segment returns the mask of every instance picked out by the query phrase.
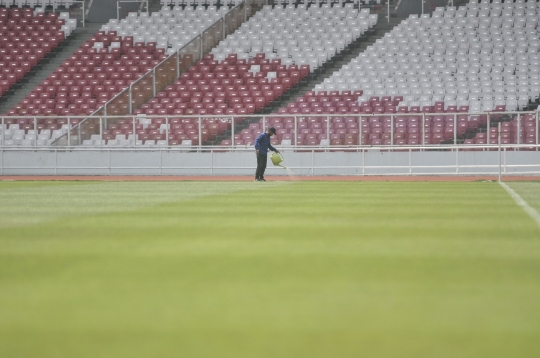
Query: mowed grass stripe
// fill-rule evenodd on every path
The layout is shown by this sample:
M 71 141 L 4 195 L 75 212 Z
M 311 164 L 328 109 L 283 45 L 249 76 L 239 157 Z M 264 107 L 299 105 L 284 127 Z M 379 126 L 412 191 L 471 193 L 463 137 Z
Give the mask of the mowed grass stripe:
M 0 228 L 5 227 L 34 224 L 66 217 L 128 211 L 163 203 L 188 200 L 203 196 L 257 189 L 256 183 L 242 182 L 205 182 L 203 186 L 198 182 L 48 182 L 0 182 Z M 266 185 L 281 185 L 286 183 L 270 183 Z
M 538 229 L 497 183 L 340 183 L 312 182 L 199 197 L 193 200 L 164 203 L 125 212 L 68 217 L 30 227 L 7 227 L 0 239 L 0 355 L 54 357 L 172 357 L 180 356 L 199 357 L 480 357 L 533 357 L 540 353 L 537 337 L 540 332 L 540 271 Z
M 532 182 L 505 182 L 510 187 L 517 193 L 532 207 L 538 212 L 540 212 L 540 182 L 536 182 L 530 181 Z

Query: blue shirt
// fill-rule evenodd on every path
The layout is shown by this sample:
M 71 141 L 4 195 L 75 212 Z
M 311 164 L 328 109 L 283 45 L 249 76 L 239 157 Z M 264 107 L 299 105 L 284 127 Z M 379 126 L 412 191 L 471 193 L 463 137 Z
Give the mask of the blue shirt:
M 268 151 L 268 149 L 272 149 L 270 150 L 275 151 L 277 150 L 270 144 L 270 136 L 265 132 L 264 132 L 257 137 L 254 143 L 255 149 L 259 150 L 260 154 L 267 155 Z

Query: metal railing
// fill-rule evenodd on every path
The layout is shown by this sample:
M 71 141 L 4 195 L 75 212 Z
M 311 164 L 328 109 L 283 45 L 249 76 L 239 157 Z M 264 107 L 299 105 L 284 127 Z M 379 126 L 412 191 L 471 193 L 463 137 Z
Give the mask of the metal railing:
M 124 135 L 132 135 L 131 142 L 121 145 L 141 147 L 147 129 L 159 130 L 165 142 L 161 142 L 164 146 L 178 145 L 184 140 L 191 140 L 193 145 L 200 149 L 219 135 L 222 140 L 230 140 L 230 146 L 235 148 L 242 137 L 242 145 L 253 144 L 254 138 L 247 138 L 240 133 L 245 127 L 258 121 L 260 132 L 264 131 L 271 125 L 276 127 L 280 135 L 286 129 L 286 140 L 290 140 L 289 146 L 295 149 L 306 147 L 298 139 L 304 135 L 313 136 L 325 147 L 341 147 L 341 144 L 332 145 L 332 129 L 335 135 L 347 135 L 354 140 L 354 145 L 342 146 L 345 148 L 371 146 L 373 142 L 368 135 L 377 133 L 388 142 L 387 148 L 401 150 L 404 144 L 395 143 L 407 137 L 417 137 L 417 144 L 427 149 L 434 145 L 440 147 L 440 143 L 430 144 L 429 137 L 430 133 L 440 134 L 448 146 L 455 145 L 464 140 L 474 138 L 477 133 L 484 133 L 485 145 L 496 144 L 500 137 L 505 142 L 521 145 L 539 145 L 539 112 L 428 113 L 340 114 L 305 114 L 235 115 L 114 115 L 106 114 L 125 111 L 129 103 L 141 103 L 154 96 L 155 92 L 162 87 L 176 70 L 174 57 L 168 59 L 172 64 L 162 66 L 164 71 L 155 70 L 134 83 L 133 90 L 116 97 L 116 102 L 110 102 L 97 116 L 83 117 L 61 117 L 60 122 L 65 130 L 55 144 L 69 147 L 89 144 L 84 140 L 89 140 L 92 135 L 98 135 L 102 141 L 107 130 L 117 130 L 122 126 Z M 26 130 L 33 130 L 34 143 L 37 147 L 38 131 L 44 128 L 43 123 L 52 117 L 17 117 L 0 117 L 1 141 L 5 144 L 7 130 L 12 124 L 24 123 Z M 134 98 L 128 95 L 133 92 L 139 93 L 140 97 Z M 164 78 L 161 82 L 155 78 Z

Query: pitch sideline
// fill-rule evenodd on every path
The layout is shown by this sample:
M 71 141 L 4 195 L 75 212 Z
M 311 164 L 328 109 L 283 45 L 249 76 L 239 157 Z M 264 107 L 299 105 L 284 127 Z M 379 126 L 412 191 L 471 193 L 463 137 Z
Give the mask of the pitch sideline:
M 535 221 L 539 228 L 540 226 L 540 214 L 523 199 L 522 199 L 520 195 L 516 193 L 513 189 L 503 182 L 499 182 L 500 185 L 507 191 L 510 196 L 514 199 L 518 206 L 522 207 L 529 216 Z

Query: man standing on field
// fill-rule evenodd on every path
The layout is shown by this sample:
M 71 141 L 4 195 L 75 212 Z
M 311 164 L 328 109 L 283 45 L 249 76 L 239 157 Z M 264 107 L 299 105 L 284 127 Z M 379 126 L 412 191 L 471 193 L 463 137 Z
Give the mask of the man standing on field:
M 266 181 L 264 178 L 264 174 L 267 164 L 267 159 L 268 149 L 278 153 L 280 152 L 270 144 L 270 140 L 272 136 L 276 134 L 276 129 L 273 127 L 271 127 L 266 130 L 266 132 L 259 135 L 255 140 L 254 145 L 256 150 L 257 162 L 257 167 L 255 175 L 255 181 Z

